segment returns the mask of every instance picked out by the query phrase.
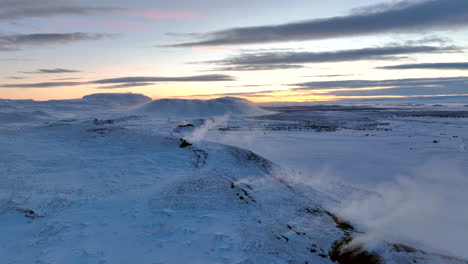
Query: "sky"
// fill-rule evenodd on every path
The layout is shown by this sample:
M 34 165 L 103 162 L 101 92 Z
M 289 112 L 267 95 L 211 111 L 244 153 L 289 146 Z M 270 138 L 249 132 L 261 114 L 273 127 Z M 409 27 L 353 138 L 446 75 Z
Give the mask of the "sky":
M 326 1 L 310 0 L 200 0 L 176 0 L 172 1 L 152 0 L 125 1 L 121 0 L 94 1 L 48 0 L 0 0 L 0 98 L 45 100 L 78 98 L 92 93 L 142 93 L 155 99 L 162 98 L 207 99 L 225 96 L 243 97 L 255 102 L 289 102 L 324 101 L 346 99 L 468 96 L 468 57 L 465 51 L 468 46 L 468 0 L 330 0 Z

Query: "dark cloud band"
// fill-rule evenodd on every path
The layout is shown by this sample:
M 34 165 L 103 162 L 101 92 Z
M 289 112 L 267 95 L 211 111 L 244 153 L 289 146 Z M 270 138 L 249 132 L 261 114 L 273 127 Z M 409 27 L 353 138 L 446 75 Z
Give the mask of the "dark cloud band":
M 395 32 L 418 33 L 429 30 L 443 30 L 459 28 L 468 26 L 468 1 L 458 0 L 436 0 L 414 1 L 405 0 L 393 4 L 368 7 L 349 15 L 283 24 L 251 27 L 233 28 L 204 34 L 205 39 L 200 41 L 183 43 L 172 45 L 174 47 L 229 45 L 295 41 L 316 40 Z
M 227 75 L 217 74 L 212 75 L 205 75 L 182 77 L 125 77 L 119 78 L 103 79 L 87 82 L 48 82 L 34 83 L 12 84 L 6 84 L 0 85 L 0 88 L 49 88 L 84 85 L 107 84 L 117 84 L 113 86 L 97 87 L 103 89 L 110 89 L 123 88 L 137 86 L 144 86 L 162 82 L 205 82 L 228 81 L 233 81 L 236 79 L 234 77 Z
M 21 46 L 33 46 L 53 44 L 67 43 L 98 40 L 109 38 L 115 36 L 111 34 L 93 34 L 78 32 L 73 33 L 56 33 L 34 34 L 27 34 L 5 35 L 0 35 L 0 51 L 14 51 L 21 50 Z
M 81 72 L 77 70 L 58 68 L 54 68 L 56 69 L 39 69 L 35 71 L 29 72 L 21 72 L 19 73 L 32 74 L 52 74 L 69 73 L 74 73 Z
M 59 15 L 84 15 L 99 12 L 104 12 L 120 10 L 119 8 L 109 7 L 87 6 L 73 4 L 69 1 L 49 0 L 34 1 L 28 0 L 0 0 L 0 20 L 7 20 L 37 17 L 47 17 Z
M 443 87 L 450 86 L 454 86 L 467 87 L 468 81 L 468 77 L 449 77 L 445 78 L 416 78 L 402 79 L 380 80 L 354 80 L 332 81 L 310 82 L 295 84 L 300 87 L 291 89 L 294 90 L 312 90 L 335 89 L 345 88 L 346 89 L 373 88 L 391 87 L 392 88 L 413 88 L 433 86 Z
M 427 69 L 448 70 L 468 70 L 468 62 L 459 62 L 457 63 L 428 63 L 408 64 L 392 65 L 390 66 L 378 67 L 378 69 L 402 70 L 405 69 Z
M 383 46 L 385 47 L 368 48 L 322 52 L 296 52 L 292 51 L 278 52 L 246 52 L 235 55 L 222 60 L 212 61 L 205 62 L 220 65 L 216 70 L 229 71 L 246 71 L 265 70 L 292 69 L 305 68 L 305 66 L 299 64 L 316 63 L 326 63 L 369 60 L 400 60 L 406 58 L 405 55 L 428 53 L 445 53 L 460 52 L 460 48 L 453 46 L 438 47 L 432 46 Z
M 101 84 L 124 83 L 128 83 L 151 82 L 198 82 L 221 81 L 231 81 L 236 80 L 232 76 L 220 74 L 214 74 L 210 75 L 201 75 L 197 76 L 179 77 L 127 77 L 115 78 L 96 80 L 91 83 Z

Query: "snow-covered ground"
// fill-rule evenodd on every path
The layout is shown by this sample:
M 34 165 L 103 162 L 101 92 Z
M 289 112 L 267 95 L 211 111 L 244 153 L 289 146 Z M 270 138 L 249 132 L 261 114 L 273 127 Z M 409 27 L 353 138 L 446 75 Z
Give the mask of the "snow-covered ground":
M 468 107 L 458 104 L 404 106 L 362 105 L 261 108 L 243 99 L 225 98 L 207 101 L 177 100 L 155 100 L 135 94 L 98 94 L 75 100 L 41 102 L 0 100 L 0 263 L 365 263 L 467 263 L 468 214 L 465 209 L 468 202 L 468 158 L 467 153 Z

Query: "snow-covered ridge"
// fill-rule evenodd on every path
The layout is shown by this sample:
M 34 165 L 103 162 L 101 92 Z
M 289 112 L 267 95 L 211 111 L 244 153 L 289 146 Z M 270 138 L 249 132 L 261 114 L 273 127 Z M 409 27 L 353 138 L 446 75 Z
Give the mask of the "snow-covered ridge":
M 96 110 L 108 112 L 111 110 L 114 112 L 129 112 L 133 115 L 144 115 L 157 118 L 202 118 L 227 115 L 236 117 L 265 115 L 273 113 L 272 112 L 262 109 L 254 103 L 242 98 L 230 97 L 224 97 L 210 100 L 168 99 L 163 99 L 153 100 L 145 95 L 132 93 L 100 93 L 96 94 L 87 95 L 80 99 L 40 101 L 26 100 L 0 100 L 0 113 L 6 111 L 10 112 L 20 110 L 24 112 L 40 110 L 46 113 L 50 113 L 59 112 L 60 115 L 66 112 L 75 113 L 78 111 L 85 112 L 96 113 Z
M 85 102 L 95 102 L 109 104 L 119 104 L 123 106 L 129 106 L 141 104 L 151 101 L 152 99 L 142 94 L 126 93 L 99 93 L 97 94 L 93 94 L 84 96 L 81 100 Z
M 226 115 L 239 116 L 254 116 L 267 114 L 271 112 L 262 109 L 253 103 L 245 99 L 230 97 L 225 97 L 209 100 L 198 100 L 176 99 L 165 99 L 155 100 L 145 104 L 136 110 L 139 113 L 150 115 L 157 117 L 190 117 L 194 118 Z

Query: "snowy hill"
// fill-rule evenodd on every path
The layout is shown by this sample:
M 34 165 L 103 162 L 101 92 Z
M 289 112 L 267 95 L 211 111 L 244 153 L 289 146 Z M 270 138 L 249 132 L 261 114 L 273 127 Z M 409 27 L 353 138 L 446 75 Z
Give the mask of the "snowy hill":
M 85 102 L 100 103 L 105 105 L 109 105 L 118 106 L 116 105 L 125 106 L 132 106 L 142 104 L 151 101 L 151 98 L 148 97 L 141 94 L 125 93 L 102 93 L 98 94 L 93 94 L 85 96 L 80 100 Z
M 139 113 L 160 117 L 169 117 L 194 118 L 229 115 L 234 116 L 251 116 L 268 114 L 269 112 L 261 109 L 250 101 L 244 99 L 231 97 L 226 97 L 210 100 L 195 100 L 173 99 L 165 99 L 155 100 L 142 106 L 136 111 Z

